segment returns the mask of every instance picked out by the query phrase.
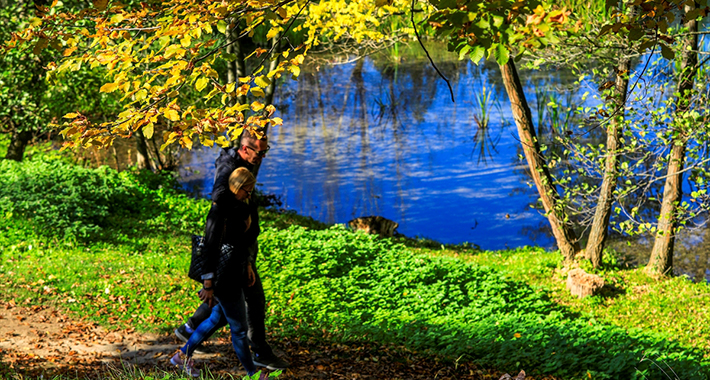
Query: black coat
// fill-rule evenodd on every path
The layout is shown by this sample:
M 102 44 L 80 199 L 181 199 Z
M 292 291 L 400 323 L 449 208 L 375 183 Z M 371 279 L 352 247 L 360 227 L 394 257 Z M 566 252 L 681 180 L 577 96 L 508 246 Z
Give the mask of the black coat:
M 227 267 L 220 271 L 223 275 L 219 278 L 214 278 L 216 285 L 220 287 L 245 280 L 246 276 L 246 266 L 249 261 L 249 247 L 255 243 L 260 231 L 258 213 L 256 205 L 242 202 L 235 199 L 226 206 L 213 203 L 207 217 L 204 252 L 206 257 L 202 275 L 210 273 L 217 274 L 217 267 L 221 263 L 219 255 L 223 255 L 221 246 L 227 244 L 233 247 L 229 260 L 221 264 Z M 246 230 L 246 219 L 251 216 L 250 228 Z
M 234 199 L 233 193 L 230 191 L 228 183 L 229 177 L 234 170 L 240 167 L 244 167 L 251 171 L 253 171 L 254 166 L 240 157 L 236 148 L 230 148 L 226 149 L 222 149 L 218 157 L 215 162 L 215 175 L 214 184 L 212 192 L 212 201 L 221 205 L 225 203 L 231 203 Z

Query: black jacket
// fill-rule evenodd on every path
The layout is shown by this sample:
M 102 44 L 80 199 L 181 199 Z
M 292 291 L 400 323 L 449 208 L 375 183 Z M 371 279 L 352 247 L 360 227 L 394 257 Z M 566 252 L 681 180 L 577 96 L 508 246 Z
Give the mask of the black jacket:
M 232 172 L 240 167 L 244 167 L 253 172 L 254 166 L 240 157 L 237 148 L 228 148 L 221 150 L 219 155 L 215 162 L 215 176 L 212 194 L 213 208 L 215 204 L 225 208 L 232 208 L 236 207 L 234 195 L 229 188 L 228 180 Z M 256 262 L 257 249 L 255 248 L 250 251 L 251 255 L 248 259 L 252 264 Z M 206 227 L 205 236 L 215 233 L 208 224 Z M 252 224 L 256 223 L 258 226 L 258 214 L 256 217 L 252 216 Z M 254 207 L 258 206 L 253 198 L 250 202 Z
M 249 261 L 249 248 L 256 240 L 260 232 L 258 213 L 256 205 L 244 203 L 236 200 L 230 206 L 226 206 L 213 203 L 207 217 L 206 226 L 205 244 L 204 249 L 206 259 L 202 275 L 210 273 L 218 274 L 217 268 L 220 263 L 219 257 L 223 254 L 221 249 L 222 245 L 227 244 L 233 247 L 230 259 L 221 265 L 227 266 L 222 270 L 223 276 L 213 279 L 219 288 L 245 279 L 246 273 L 246 266 Z M 246 232 L 246 220 L 250 215 L 252 219 L 250 227 Z
M 215 176 L 212 194 L 212 201 L 221 205 L 226 202 L 232 202 L 234 197 L 229 188 L 228 183 L 229 177 L 234 170 L 240 167 L 244 167 L 252 171 L 254 166 L 242 159 L 239 155 L 236 148 L 228 148 L 226 149 L 222 149 L 218 157 L 215 162 Z

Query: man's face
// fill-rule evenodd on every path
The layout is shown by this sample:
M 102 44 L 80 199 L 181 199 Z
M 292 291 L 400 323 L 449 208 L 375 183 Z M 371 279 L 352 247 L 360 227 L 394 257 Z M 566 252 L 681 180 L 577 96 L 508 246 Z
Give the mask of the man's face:
M 258 140 L 256 141 L 250 141 L 242 146 L 242 158 L 248 162 L 253 165 L 259 164 L 262 160 L 269 148 L 267 142 L 264 140 Z

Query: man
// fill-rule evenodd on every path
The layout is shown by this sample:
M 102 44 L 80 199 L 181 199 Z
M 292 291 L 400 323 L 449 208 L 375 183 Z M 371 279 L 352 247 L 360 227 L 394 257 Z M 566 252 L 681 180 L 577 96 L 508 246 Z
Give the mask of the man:
M 216 170 L 212 196 L 213 204 L 228 207 L 233 200 L 233 195 L 229 189 L 228 180 L 231 173 L 239 167 L 244 167 L 252 171 L 259 165 L 269 149 L 268 140 L 265 134 L 258 135 L 253 129 L 245 128 L 240 139 L 238 148 L 223 149 L 215 162 Z M 288 367 L 289 363 L 275 355 L 266 341 L 264 319 L 265 321 L 265 297 L 263 287 L 255 263 L 258 251 L 258 243 L 254 243 L 249 249 L 249 259 L 254 269 L 255 281 L 253 286 L 245 288 L 244 294 L 247 307 L 248 335 L 254 362 L 258 366 L 266 367 L 271 370 L 284 369 Z M 199 324 L 210 316 L 212 308 L 206 303 L 202 303 L 187 323 L 175 329 L 176 336 L 186 342 Z

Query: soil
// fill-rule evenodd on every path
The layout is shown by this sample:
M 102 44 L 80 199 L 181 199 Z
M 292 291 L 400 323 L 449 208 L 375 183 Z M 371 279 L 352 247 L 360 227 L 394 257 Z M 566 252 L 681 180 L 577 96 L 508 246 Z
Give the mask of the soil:
M 138 333 L 134 328 L 109 330 L 91 322 L 73 318 L 49 306 L 22 306 L 9 302 L 0 305 L 0 378 L 20 378 L 63 375 L 67 378 L 107 378 L 114 371 L 139 370 L 144 373 L 178 371 L 168 361 L 182 344 L 173 334 Z M 276 353 L 290 361 L 291 366 L 280 375 L 280 379 L 500 379 L 502 372 L 484 369 L 465 363 L 449 363 L 396 346 L 357 343 L 352 345 L 294 339 L 279 339 L 270 335 L 270 343 L 277 348 Z M 230 374 L 238 378 L 246 374 L 242 369 L 225 333 L 204 343 L 204 348 L 194 355 L 197 367 L 210 372 L 216 377 Z

